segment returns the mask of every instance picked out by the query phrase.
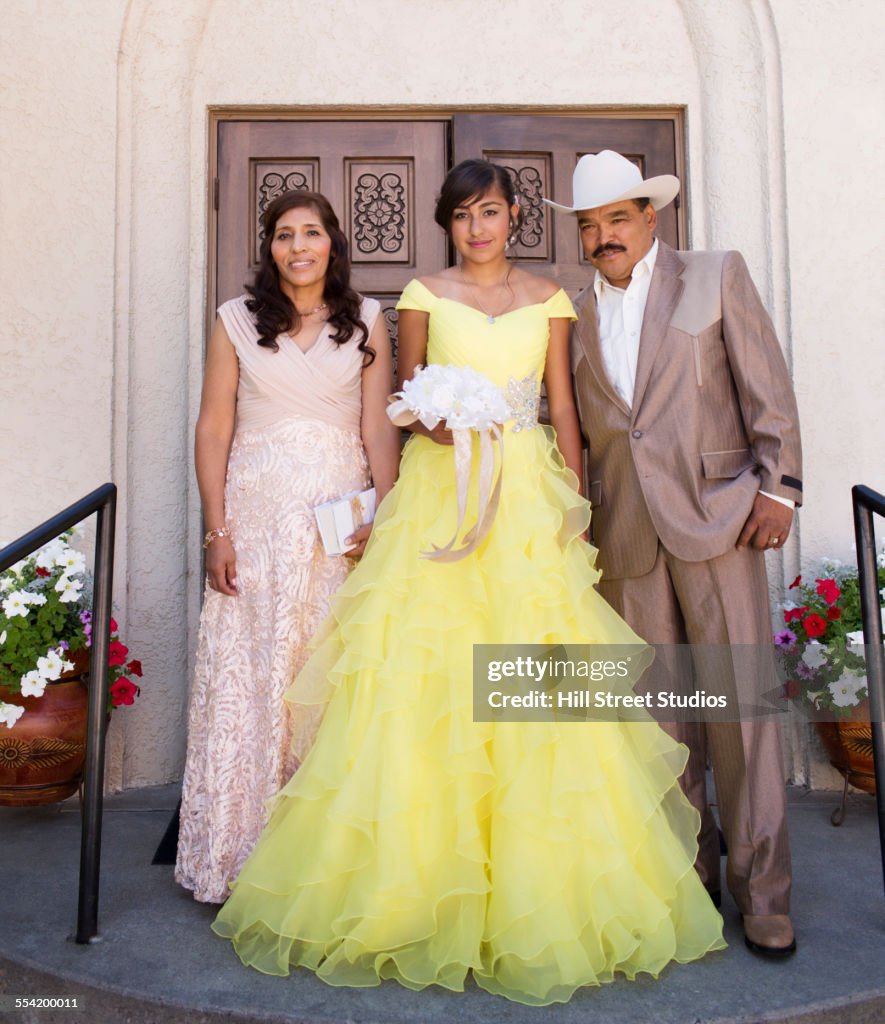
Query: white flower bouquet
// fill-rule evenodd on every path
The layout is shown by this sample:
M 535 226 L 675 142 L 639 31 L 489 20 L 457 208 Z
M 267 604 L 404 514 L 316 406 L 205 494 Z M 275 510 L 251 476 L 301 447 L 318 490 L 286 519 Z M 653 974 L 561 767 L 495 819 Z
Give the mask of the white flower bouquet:
M 451 365 L 433 364 L 426 367 L 418 367 L 413 378 L 405 382 L 401 391 L 393 396 L 387 411 L 392 421 L 400 426 L 399 419 L 408 413 L 413 414 L 404 422 L 409 423 L 417 419 L 430 431 L 442 420 L 451 430 L 464 429 L 485 431 L 510 419 L 512 414 L 503 391 L 484 375 L 470 368 Z
M 503 391 L 484 375 L 468 367 L 435 364 L 425 367 L 418 367 L 413 378 L 405 383 L 401 391 L 391 396 L 387 412 L 394 425 L 403 426 L 419 421 L 430 431 L 442 420 L 453 433 L 458 522 L 454 536 L 447 544 L 422 553 L 424 557 L 443 562 L 457 561 L 472 553 L 488 534 L 497 510 L 502 485 L 504 449 L 500 425 L 512 418 L 512 411 Z M 464 525 L 473 454 L 472 432 L 479 435 L 478 502 L 476 522 L 461 538 L 460 546 L 455 546 Z M 495 478 L 494 442 L 498 445 L 500 455 L 498 471 Z

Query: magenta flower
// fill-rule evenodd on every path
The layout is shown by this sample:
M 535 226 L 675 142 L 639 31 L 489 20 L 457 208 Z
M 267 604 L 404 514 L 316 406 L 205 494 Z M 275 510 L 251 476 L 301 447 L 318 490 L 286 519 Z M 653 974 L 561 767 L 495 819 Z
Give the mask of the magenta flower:
M 774 634 L 774 642 L 777 647 L 786 648 L 791 648 L 797 643 L 797 637 L 790 629 L 786 629 Z

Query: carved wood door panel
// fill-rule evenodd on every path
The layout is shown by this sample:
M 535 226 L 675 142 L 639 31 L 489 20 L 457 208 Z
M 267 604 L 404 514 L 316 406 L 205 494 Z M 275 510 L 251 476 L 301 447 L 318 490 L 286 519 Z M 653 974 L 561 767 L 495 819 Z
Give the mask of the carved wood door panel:
M 584 154 L 612 148 L 635 161 L 645 177 L 661 174 L 678 174 L 675 123 L 672 118 L 620 118 L 454 114 L 453 121 L 453 162 L 477 156 L 509 167 L 520 195 L 524 222 L 513 253 L 526 268 L 554 278 L 572 295 L 588 283 L 592 268 L 582 255 L 575 218 L 553 211 L 540 201 L 542 196 L 569 205 L 572 199 L 572 176 L 576 162 Z M 658 213 L 658 236 L 677 248 L 685 245 L 684 217 L 675 203 Z
M 410 279 L 444 267 L 448 255 L 445 237 L 433 220 L 434 201 L 447 166 L 448 121 L 331 121 L 229 120 L 218 124 L 217 245 L 216 305 L 240 294 L 257 264 L 260 241 L 260 217 L 270 200 L 290 189 L 320 190 L 331 202 L 349 242 L 355 289 L 379 299 L 395 336 L 395 302 Z
M 447 170 L 462 159 L 482 156 L 510 167 L 521 195 L 525 221 L 513 254 L 525 267 L 555 278 L 572 295 L 587 284 L 592 269 L 582 256 L 574 218 L 555 213 L 541 203 L 541 195 L 569 203 L 573 169 L 580 155 L 611 147 L 635 160 L 645 176 L 681 171 L 677 117 L 621 117 L 479 114 L 457 114 L 433 120 L 337 120 L 221 119 L 217 122 L 216 239 L 216 276 L 209 309 L 241 293 L 257 262 L 260 216 L 269 201 L 287 189 L 307 188 L 323 192 L 335 208 L 350 244 L 356 290 L 380 299 L 394 341 L 396 334 L 396 300 L 409 279 L 439 270 L 453 259 L 444 235 L 432 219 L 435 200 Z M 685 246 L 685 210 L 674 203 L 659 214 L 659 236 L 676 247 Z

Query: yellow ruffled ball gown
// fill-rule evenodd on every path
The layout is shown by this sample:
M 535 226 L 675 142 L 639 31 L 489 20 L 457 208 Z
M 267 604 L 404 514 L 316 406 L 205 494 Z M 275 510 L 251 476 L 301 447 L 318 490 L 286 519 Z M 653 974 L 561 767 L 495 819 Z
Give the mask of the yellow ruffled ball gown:
M 698 820 L 676 783 L 687 753 L 652 722 L 474 722 L 471 645 L 475 643 L 637 643 L 637 637 L 596 592 L 595 550 L 579 539 L 590 518 L 547 428 L 530 425 L 546 353 L 549 318 L 574 316 L 565 293 L 489 321 L 482 313 L 410 283 L 399 306 L 429 311 L 428 362 L 472 366 L 504 388 L 515 383 L 526 398 L 524 429 L 505 428 L 503 488 L 493 528 L 477 550 L 462 561 L 444 565 L 419 555 L 453 536 L 457 520 L 452 449 L 415 435 L 406 447 L 398 483 L 381 505 L 367 553 L 334 599 L 332 613 L 314 640 L 315 652 L 287 695 L 303 726 L 304 764 L 278 796 L 269 824 L 212 927 L 231 941 L 244 963 L 266 973 L 286 975 L 293 966 L 306 966 L 332 985 L 372 986 L 389 977 L 414 990 L 434 984 L 461 991 L 468 972 L 484 990 L 537 1006 L 569 999 L 576 988 L 643 972 L 656 976 L 669 961 L 689 961 L 724 946 L 721 921 L 693 868 Z

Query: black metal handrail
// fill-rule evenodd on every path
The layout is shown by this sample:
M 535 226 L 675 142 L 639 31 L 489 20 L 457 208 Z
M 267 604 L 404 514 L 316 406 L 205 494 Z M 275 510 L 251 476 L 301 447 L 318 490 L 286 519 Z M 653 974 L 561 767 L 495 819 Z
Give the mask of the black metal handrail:
M 883 872 L 883 884 L 885 884 L 885 655 L 878 583 L 877 559 L 873 513 L 885 517 L 885 496 L 862 485 L 852 487 L 852 497 L 856 542 L 862 621 L 866 655 L 867 686 L 869 698 L 880 846 Z
M 106 483 L 9 545 L 0 550 L 0 573 L 92 514 L 97 512 L 94 564 L 91 673 L 88 695 L 86 755 L 83 790 L 78 910 L 75 942 L 88 943 L 97 935 L 97 927 L 105 749 L 105 722 L 108 697 L 108 663 L 114 555 L 115 523 L 117 487 L 112 483 Z

